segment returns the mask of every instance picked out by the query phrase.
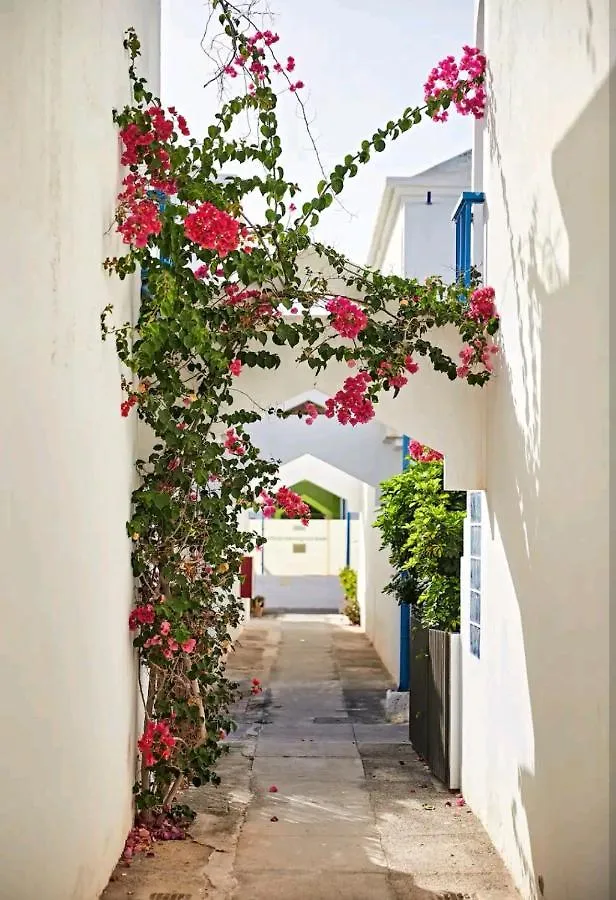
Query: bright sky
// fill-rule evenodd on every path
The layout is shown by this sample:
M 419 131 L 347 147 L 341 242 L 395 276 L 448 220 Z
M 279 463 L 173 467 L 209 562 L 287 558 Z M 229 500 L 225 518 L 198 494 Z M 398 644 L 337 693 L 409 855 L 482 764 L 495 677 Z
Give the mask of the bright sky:
M 326 172 L 389 120 L 423 100 L 423 84 L 434 63 L 450 53 L 458 57 L 463 43 L 472 43 L 473 0 L 303 0 L 269 0 L 274 19 L 270 27 L 282 37 L 276 48 L 278 58 L 296 57 L 295 77 L 306 83 L 302 95 Z M 424 121 L 370 161 L 339 195 L 345 209 L 332 205 L 324 214 L 316 235 L 359 262 L 365 262 L 386 177 L 412 175 L 471 147 L 470 121 L 453 115 L 445 125 Z M 199 138 L 206 130 L 219 106 L 216 87 L 202 88 L 212 67 L 199 45 L 207 19 L 206 0 L 163 0 L 162 98 L 165 105 L 175 105 L 187 118 L 193 136 Z M 312 197 L 321 174 L 293 96 L 287 92 L 278 103 L 287 177 L 299 183 L 304 191 L 297 205 Z

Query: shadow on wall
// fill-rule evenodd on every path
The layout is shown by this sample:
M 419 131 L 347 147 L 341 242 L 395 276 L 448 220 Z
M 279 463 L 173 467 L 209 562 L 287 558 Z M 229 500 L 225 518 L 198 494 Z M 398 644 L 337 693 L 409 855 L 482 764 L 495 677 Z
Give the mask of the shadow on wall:
M 344 605 L 344 597 L 338 576 L 318 575 L 275 575 L 267 572 L 255 575 L 255 594 L 265 596 L 265 612 L 339 613 Z
M 503 539 L 521 618 L 534 738 L 534 772 L 519 768 L 520 809 L 514 797 L 511 802 L 512 823 L 528 897 L 556 900 L 608 897 L 608 685 L 609 681 L 608 620 L 608 348 L 608 92 L 614 77 L 614 69 L 552 154 L 552 172 L 567 232 L 570 267 L 566 283 L 557 283 L 555 248 L 539 236 L 536 207 L 526 242 L 516 239 L 510 222 L 506 183 L 492 126 L 491 156 L 500 171 L 509 238 L 520 346 L 527 349 L 522 363 L 525 392 L 522 414 L 527 430 L 524 436 L 520 424 L 520 400 L 511 388 L 515 373 L 499 378 L 491 398 L 491 435 L 514 435 L 518 445 L 492 447 L 490 459 L 492 534 L 497 527 Z M 558 287 L 548 291 L 544 281 L 546 275 Z M 526 828 L 530 839 L 530 859 L 527 851 Z

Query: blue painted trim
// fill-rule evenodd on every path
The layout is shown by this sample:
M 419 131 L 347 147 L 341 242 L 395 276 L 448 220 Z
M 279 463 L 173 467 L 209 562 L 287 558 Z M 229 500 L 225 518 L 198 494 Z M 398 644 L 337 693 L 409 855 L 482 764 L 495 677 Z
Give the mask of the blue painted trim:
M 408 468 L 409 464 L 409 450 L 410 440 L 407 435 L 403 435 L 402 440 L 402 471 L 404 471 Z
M 400 632 L 399 655 L 399 678 L 398 691 L 410 691 L 410 605 L 406 604 L 400 604 Z M 406 471 L 410 466 L 409 449 L 410 441 L 409 436 L 403 434 L 402 441 L 402 471 Z
M 460 197 L 452 215 L 452 219 L 455 223 L 456 237 L 456 280 L 462 280 L 467 287 L 470 283 L 470 277 L 472 261 L 472 206 L 477 203 L 485 203 L 485 194 L 481 192 L 464 191 Z
M 346 515 L 346 568 L 350 567 L 351 557 L 351 512 L 347 512 Z

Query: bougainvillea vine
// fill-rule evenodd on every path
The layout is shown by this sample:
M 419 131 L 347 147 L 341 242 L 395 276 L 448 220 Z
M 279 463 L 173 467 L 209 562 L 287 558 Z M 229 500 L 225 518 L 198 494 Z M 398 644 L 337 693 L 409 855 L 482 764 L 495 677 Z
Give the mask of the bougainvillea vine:
M 313 238 L 313 229 L 344 186 L 372 156 L 425 120 L 442 121 L 451 105 L 462 115 L 481 116 L 485 102 L 483 56 L 474 48 L 465 48 L 461 61 L 443 60 L 428 77 L 424 105 L 407 109 L 343 159 L 299 208 L 299 186 L 285 174 L 276 108 L 284 94 L 301 104 L 294 56 L 277 56 L 280 35 L 255 28 L 248 14 L 224 0 L 210 0 L 226 36 L 228 54 L 212 77 L 239 91 L 222 103 L 203 140 L 196 140 L 174 107 L 164 109 L 137 70 L 141 44 L 132 29 L 125 38 L 133 100 L 113 115 L 120 134 L 125 175 L 117 205 L 116 226 L 127 252 L 106 261 L 106 268 L 121 279 L 142 270 L 143 290 L 136 322 L 109 324 L 110 308 L 103 315 L 103 335 L 114 334 L 119 356 L 127 371 L 119 412 L 126 418 L 136 414 L 150 442 L 150 453 L 136 464 L 139 476 L 128 533 L 132 541 L 136 599 L 127 623 L 149 682 L 144 690 L 145 725 L 137 747 L 142 759 L 135 792 L 139 808 L 167 812 L 184 786 L 217 780 L 216 765 L 233 725 L 228 711 L 237 690 L 224 674 L 232 629 L 239 624 L 243 609 L 237 589 L 242 558 L 264 542 L 245 522 L 250 509 L 269 517 L 280 513 L 308 522 L 309 507 L 279 481 L 276 461 L 261 458 L 246 429 L 263 414 L 240 389 L 255 368 L 275 375 L 285 351 L 294 350 L 294 363 L 316 373 L 333 364 L 352 369 L 321 410 L 310 404 L 304 409 L 310 424 L 321 414 L 353 427 L 373 419 L 381 392 L 399 393 L 426 364 L 447 377 L 480 387 L 489 380 L 498 319 L 491 290 L 479 285 L 448 284 L 436 276 L 423 282 L 383 274 L 355 264 Z M 444 327 L 459 334 L 460 356 L 455 360 L 440 348 L 437 336 Z M 263 215 L 257 222 L 246 214 L 246 199 L 255 193 L 263 199 Z M 249 121 L 253 131 L 236 138 L 235 125 Z M 251 696 L 261 694 L 262 684 L 256 677 L 247 687 Z

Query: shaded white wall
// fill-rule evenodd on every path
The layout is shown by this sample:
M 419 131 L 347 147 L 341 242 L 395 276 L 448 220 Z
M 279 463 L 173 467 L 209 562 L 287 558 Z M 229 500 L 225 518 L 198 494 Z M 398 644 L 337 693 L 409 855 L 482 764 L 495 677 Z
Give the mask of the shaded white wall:
M 482 649 L 479 661 L 468 653 L 468 611 L 465 585 L 462 635 L 464 700 L 463 791 L 513 872 L 525 898 L 545 897 L 549 900 L 608 897 L 609 716 L 608 587 L 608 211 L 608 4 L 603 0 L 568 5 L 551 0 L 486 0 L 485 45 L 490 67 L 490 105 L 485 131 L 478 130 L 478 156 L 484 155 L 476 186 L 486 192 L 486 241 L 483 253 L 486 281 L 495 287 L 501 318 L 502 365 L 488 392 L 483 553 Z M 532 53 L 526 52 L 522 35 L 533 35 Z
M 263 456 L 280 460 L 284 464 L 307 454 L 320 460 L 355 478 L 370 484 L 376 484 L 400 469 L 400 442 L 385 440 L 390 430 L 376 420 L 354 428 L 320 416 L 312 425 L 307 425 L 305 420 L 291 417 L 284 420 L 271 416 L 247 428 L 255 445 L 259 447 Z M 342 496 L 348 496 L 341 491 L 332 490 Z M 300 477 L 312 480 L 308 474 Z
M 281 483 L 290 486 L 303 480 L 307 480 L 319 487 L 347 501 L 350 511 L 357 511 L 359 507 L 362 481 L 324 461 L 309 454 L 305 454 L 289 461 L 280 466 L 279 475 Z
M 486 399 L 486 392 L 459 379 L 452 382 L 442 374 L 434 371 L 429 361 L 420 360 L 420 371 L 411 377 L 395 399 L 390 392 L 381 394 L 376 409 L 376 419 L 398 434 L 407 433 L 430 446 L 440 449 L 445 455 L 445 480 L 447 489 L 483 488 L 485 447 L 483 433 Z M 287 346 L 279 347 L 272 344 L 270 349 L 280 357 L 281 363 L 277 370 L 245 369 L 234 382 L 238 403 L 258 409 L 284 405 L 288 397 L 315 390 L 330 396 L 338 390 L 350 372 L 345 364 L 331 360 L 326 370 L 317 376 L 306 367 L 297 365 L 297 351 Z M 444 352 L 457 359 L 462 342 L 455 326 L 439 329 L 435 339 Z M 354 428 L 360 434 L 363 426 Z
M 401 207 L 395 212 L 391 236 L 384 252 L 380 268 L 383 274 L 404 277 L 404 266 L 406 253 L 405 214 L 404 209 Z
M 0 775 L 3 785 L 0 824 L 3 859 L 0 894 L 12 900 L 95 900 L 107 882 L 131 823 L 135 756 L 136 682 L 133 653 L 127 625 L 132 593 L 129 544 L 125 529 L 133 484 L 135 422 L 120 418 L 120 370 L 113 342 L 101 342 L 100 313 L 112 301 L 120 321 L 130 318 L 138 298 L 137 281 L 111 279 L 102 270 L 103 259 L 120 251 L 118 241 L 109 235 L 120 178 L 118 137 L 110 113 L 129 99 L 126 57 L 122 45 L 124 29 L 134 25 L 144 43 L 143 69 L 158 86 L 159 9 L 157 0 L 58 0 L 0 4 L 1 103 L 5 125 L 0 153 L 0 254 L 4 276 L 0 302 L 3 322 L 0 357 L 4 440 L 0 444 L 0 577 L 4 602 L 0 670 L 3 686 L 0 716 L 10 726 L 0 749 Z
M 383 592 L 383 588 L 393 574 L 393 570 L 388 561 L 388 551 L 380 549 L 380 531 L 372 526 L 377 512 L 377 494 L 374 488 L 364 485 L 360 518 L 361 536 L 358 545 L 358 558 L 363 561 L 358 574 L 358 598 L 362 615 L 362 626 L 383 662 L 397 684 L 399 679 L 400 633 L 400 616 L 399 607 L 395 599 Z
M 457 196 L 470 186 L 470 162 L 467 176 L 461 181 L 460 189 L 439 190 L 438 184 L 431 191 L 431 204 L 424 200 L 408 200 L 405 206 L 406 260 L 405 273 L 422 281 L 432 275 L 439 275 L 449 282 L 455 281 L 455 232 L 451 219 Z
M 339 614 L 342 610 L 345 602 L 342 587 L 337 575 L 268 575 L 257 574 L 255 578 L 255 595 L 264 596 L 266 612 L 283 612 L 324 613 Z

